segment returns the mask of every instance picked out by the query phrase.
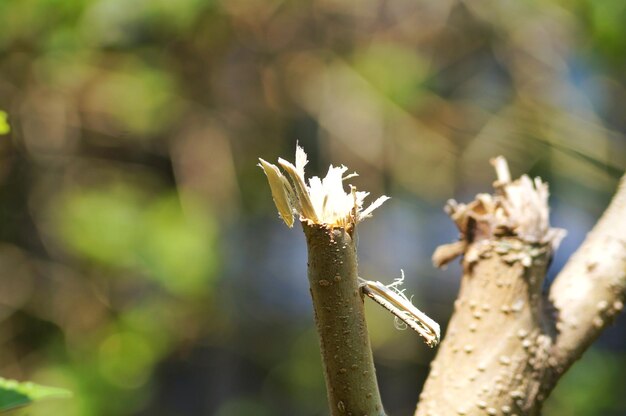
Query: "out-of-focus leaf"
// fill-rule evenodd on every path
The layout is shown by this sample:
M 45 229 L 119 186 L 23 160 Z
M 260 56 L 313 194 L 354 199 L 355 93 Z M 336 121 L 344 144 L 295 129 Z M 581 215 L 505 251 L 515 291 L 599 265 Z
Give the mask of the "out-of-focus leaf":
M 143 215 L 144 226 L 141 241 L 141 246 L 136 248 L 141 257 L 141 263 L 151 271 L 152 276 L 158 280 L 172 292 L 185 295 L 191 295 L 201 293 L 208 279 L 212 277 L 215 266 L 215 255 L 214 248 L 215 230 L 208 217 L 202 217 L 193 210 L 183 210 L 177 198 L 172 195 L 154 202 Z
M 156 358 L 154 350 L 147 339 L 137 332 L 126 331 L 112 334 L 103 341 L 99 349 L 99 364 L 101 374 L 109 381 L 115 385 L 122 388 L 131 389 L 139 387 L 145 383 L 150 374 L 150 371 Z
M 0 412 L 4 412 L 19 407 L 24 406 L 35 401 L 50 398 L 66 398 L 72 396 L 69 391 L 59 388 L 42 386 L 31 382 L 18 382 L 14 380 L 9 380 L 4 378 L 0 378 Z
M 0 135 L 9 133 L 10 131 L 10 126 L 7 120 L 7 113 L 1 110 L 0 111 Z
M 602 2 L 586 1 L 586 6 L 591 12 L 585 17 L 589 19 L 593 38 L 593 47 L 595 52 L 599 52 L 613 62 L 623 62 L 623 53 L 626 42 L 625 38 L 626 30 L 624 23 L 626 16 L 626 9 L 622 0 L 607 0 Z
M 117 186 L 106 189 L 94 190 L 67 194 L 61 201 L 58 210 L 61 237 L 71 250 L 87 258 L 106 265 L 127 267 L 136 265 L 135 258 L 135 249 L 139 235 L 141 219 L 141 198 L 137 190 L 127 186 Z
M 104 74 L 90 92 L 90 111 L 100 112 L 108 117 L 114 127 L 125 134 L 130 133 L 134 137 L 142 139 L 150 138 L 154 134 L 161 133 L 177 115 L 180 108 L 180 103 L 176 98 L 176 84 L 168 73 L 150 67 L 140 62 L 129 59 L 117 71 Z
M 201 294 L 206 287 L 205 283 L 212 277 L 215 266 L 215 228 L 208 216 L 195 213 L 193 209 L 184 211 L 175 195 L 167 195 L 152 199 L 144 196 L 140 190 L 129 186 L 120 185 L 96 190 L 73 192 L 65 197 L 57 208 L 60 223 L 59 234 L 70 250 L 81 256 L 107 266 L 130 268 L 147 272 L 147 276 L 157 281 L 171 292 L 186 295 Z
M 357 54 L 354 60 L 355 69 L 360 73 L 376 88 L 387 97 L 401 105 L 406 105 L 420 97 L 420 86 L 427 75 L 427 64 L 413 51 L 396 44 L 377 43 Z

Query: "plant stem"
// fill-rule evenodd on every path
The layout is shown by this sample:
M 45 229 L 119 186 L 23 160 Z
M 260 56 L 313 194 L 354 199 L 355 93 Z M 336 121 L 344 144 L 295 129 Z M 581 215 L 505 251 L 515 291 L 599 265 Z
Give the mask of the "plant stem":
M 484 251 L 479 260 L 470 265 L 465 260 L 460 292 L 455 304 L 455 310 L 435 360 L 431 365 L 431 372 L 422 393 L 416 416 L 435 415 L 535 415 L 539 412 L 546 393 L 543 389 L 549 367 L 547 362 L 551 339 L 550 330 L 543 325 L 541 289 L 549 256 L 548 249 L 541 254 L 534 256 L 530 267 L 526 267 L 519 261 L 511 261 L 499 253 L 499 247 Z M 503 242 L 518 242 L 519 249 L 530 251 L 535 248 L 519 240 L 509 239 Z
M 560 374 L 568 369 L 624 308 L 626 300 L 626 174 L 622 179 L 617 192 L 608 208 L 578 250 L 570 259 L 555 280 L 550 290 L 550 298 L 558 312 L 556 326 L 559 333 L 554 350 L 556 371 Z
M 346 415 L 363 416 L 385 416 L 378 388 L 370 343 L 364 313 L 363 300 L 359 289 L 358 280 L 356 246 L 349 228 L 329 228 L 324 225 L 309 225 L 303 221 L 303 229 L 306 236 L 308 251 L 308 275 L 313 303 L 316 325 L 319 337 L 328 398 L 332 416 Z
M 542 294 L 542 286 L 547 266 L 559 236 L 558 231 L 548 226 L 547 188 L 536 179 L 532 190 L 526 177 L 511 183 L 503 159 L 495 161 L 499 179 L 495 184 L 497 193 L 495 197 L 480 195 L 470 205 L 451 203 L 448 210 L 461 232 L 462 241 L 438 248 L 434 256 L 435 265 L 443 265 L 460 253 L 464 254 L 461 288 L 449 326 L 422 393 L 416 416 L 443 415 L 505 415 L 532 416 L 540 414 L 543 402 L 565 372 L 624 308 L 626 286 L 626 175 L 611 204 L 585 241 L 558 276 L 550 289 L 548 304 Z

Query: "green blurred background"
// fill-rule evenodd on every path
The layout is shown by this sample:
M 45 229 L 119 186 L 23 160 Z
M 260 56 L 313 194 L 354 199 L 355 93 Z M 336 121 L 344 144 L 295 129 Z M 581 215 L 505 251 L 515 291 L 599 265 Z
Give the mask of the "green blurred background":
M 35 404 L 27 413 L 34 416 L 213 415 L 327 415 L 325 392 L 306 279 L 306 248 L 301 231 L 287 229 L 279 220 L 257 159 L 293 158 L 296 139 L 309 151 L 311 174 L 323 174 L 329 163 L 344 164 L 362 175 L 352 182 L 362 189 L 394 197 L 360 227 L 360 264 L 363 277 L 389 282 L 404 269 L 415 304 L 444 324 L 448 320 L 459 283 L 459 266 L 437 272 L 428 260 L 436 246 L 456 239 L 456 229 L 441 209 L 447 198 L 468 200 L 474 193 L 488 191 L 494 176 L 487 159 L 501 153 L 509 159 L 514 176 L 528 171 L 551 182 L 553 224 L 569 230 L 549 274 L 555 274 L 604 209 L 626 164 L 626 3 L 621 0 L 466 0 L 304 0 L 0 0 L 0 109 L 7 111 L 13 132 L 0 138 L 0 375 L 72 389 L 75 398 Z M 546 405 L 545 415 L 626 415 L 626 320 L 622 316 L 567 375 Z M 391 415 L 411 415 L 433 354 L 414 333 L 397 331 L 390 316 L 367 301 L 368 318 L 383 401 Z

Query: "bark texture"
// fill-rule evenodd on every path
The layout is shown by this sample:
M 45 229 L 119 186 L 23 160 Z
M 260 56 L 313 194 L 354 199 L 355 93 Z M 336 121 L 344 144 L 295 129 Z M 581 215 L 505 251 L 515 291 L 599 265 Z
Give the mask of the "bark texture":
M 617 192 L 610 205 L 582 245 L 572 257 L 554 281 L 550 291 L 550 298 L 557 311 L 556 326 L 558 333 L 553 351 L 555 369 L 559 374 L 564 372 L 588 347 L 624 308 L 626 289 L 626 175 L 621 181 Z
M 549 299 L 542 297 L 542 285 L 552 253 L 560 238 L 559 230 L 550 229 L 547 223 L 547 189 L 538 179 L 530 189 L 526 177 L 510 184 L 505 162 L 497 161 L 496 168 L 500 180 L 495 183 L 496 195 L 480 195 L 467 206 L 451 202 L 447 209 L 461 230 L 461 241 L 438 248 L 433 257 L 435 265 L 443 265 L 459 254 L 463 255 L 463 273 L 460 291 L 450 323 L 422 393 L 416 415 L 506 415 L 539 415 L 544 400 L 564 373 L 623 308 L 626 289 L 626 187 L 624 179 L 610 206 L 581 247 L 558 276 L 551 289 Z
M 421 396 L 417 415 L 532 415 L 538 411 L 536 404 L 546 398 L 541 386 L 546 374 L 552 334 L 549 327 L 542 322 L 542 299 L 539 295 L 543 281 L 549 256 L 549 246 L 538 247 L 513 238 L 502 238 L 485 243 L 479 260 L 471 263 L 464 259 L 464 269 L 459 296 L 455 304 L 455 310 Z M 518 259 L 511 257 L 511 252 L 525 252 L 532 257 L 530 266 L 526 266 Z
M 316 326 L 320 340 L 321 351 L 330 409 L 333 416 L 385 416 L 378 388 L 373 360 L 364 312 L 364 307 L 358 282 L 356 246 L 350 231 L 355 228 L 331 228 L 324 225 L 310 225 L 303 221 L 302 225 L 307 239 L 308 255 L 308 274 L 315 315 Z

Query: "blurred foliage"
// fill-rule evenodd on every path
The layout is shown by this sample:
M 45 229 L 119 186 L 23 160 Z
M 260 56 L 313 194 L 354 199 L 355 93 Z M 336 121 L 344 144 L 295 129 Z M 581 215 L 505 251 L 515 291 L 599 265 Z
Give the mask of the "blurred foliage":
M 7 120 L 7 115 L 5 111 L 0 110 L 0 135 L 3 134 L 8 134 L 10 131 L 10 126 Z
M 428 259 L 437 245 L 456 238 L 455 228 L 440 210 L 447 197 L 465 198 L 487 189 L 494 177 L 487 160 L 497 154 L 506 155 L 515 174 L 526 172 L 545 177 L 552 186 L 554 223 L 570 232 L 554 262 L 556 270 L 578 244 L 606 204 L 626 163 L 625 75 L 626 8 L 621 1 L 555 0 L 465 2 L 456 0 L 339 1 L 237 0 L 0 0 L 0 109 L 0 191 L 0 375 L 66 387 L 75 393 L 72 399 L 34 404 L 28 414 L 80 416 L 167 415 L 321 415 L 326 413 L 323 381 L 306 285 L 306 252 L 302 236 L 280 225 L 256 158 L 291 157 L 298 139 L 311 156 L 311 173 L 321 174 L 329 163 L 345 164 L 362 175 L 353 183 L 375 195 L 388 194 L 394 199 L 360 230 L 361 273 L 384 282 L 405 269 L 409 293 L 418 293 L 420 307 L 446 323 L 458 285 L 458 269 L 434 271 Z M 546 407 L 546 415 L 588 414 L 625 415 L 619 392 L 611 388 L 624 384 L 625 321 L 599 341 L 600 347 L 577 364 Z M 409 414 L 414 407 L 432 355 L 413 335 L 393 330 L 393 320 L 383 312 L 367 308 L 383 399 L 390 414 Z
M 57 388 L 47 387 L 28 382 L 20 383 L 14 380 L 0 378 L 0 413 L 8 411 L 18 407 L 22 407 L 35 401 L 51 398 L 66 398 L 72 395 L 66 390 Z
M 215 232 L 213 224 L 207 218 L 192 212 L 184 213 L 175 195 L 162 195 L 155 200 L 126 185 L 120 184 L 107 189 L 77 190 L 61 197 L 55 220 L 59 227 L 59 234 L 68 247 L 78 255 L 102 264 L 122 268 L 133 268 L 146 271 L 146 277 L 154 279 L 173 293 L 191 297 L 202 292 L 215 267 L 215 259 L 213 255 Z
M 547 404 L 544 414 L 549 415 L 572 415 L 589 416 L 613 414 L 618 415 L 626 414 L 626 399 L 623 395 L 623 378 L 621 374 L 626 365 L 624 353 L 617 354 L 606 351 L 591 350 L 581 362 L 572 368 L 558 385 Z

